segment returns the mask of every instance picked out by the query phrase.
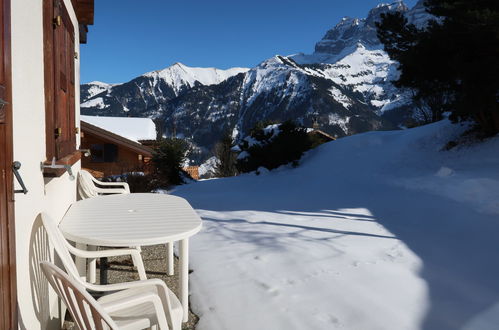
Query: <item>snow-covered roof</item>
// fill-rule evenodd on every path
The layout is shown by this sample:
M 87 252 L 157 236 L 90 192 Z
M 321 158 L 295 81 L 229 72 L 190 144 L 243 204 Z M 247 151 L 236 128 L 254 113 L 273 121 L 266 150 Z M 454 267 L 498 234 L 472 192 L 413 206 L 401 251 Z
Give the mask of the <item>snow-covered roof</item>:
M 156 139 L 156 128 L 154 122 L 149 118 L 114 117 L 98 116 L 89 116 L 81 115 L 80 120 L 108 131 L 136 142 L 140 140 L 152 140 Z

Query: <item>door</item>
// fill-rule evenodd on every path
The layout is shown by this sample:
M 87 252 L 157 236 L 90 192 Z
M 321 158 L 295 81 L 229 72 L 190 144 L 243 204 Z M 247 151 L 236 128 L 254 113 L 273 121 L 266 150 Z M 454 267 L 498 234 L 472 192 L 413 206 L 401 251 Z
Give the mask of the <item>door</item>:
M 4 316 L 0 318 L 0 329 L 13 329 L 17 328 L 16 286 L 15 259 L 14 205 L 13 178 L 12 166 L 13 160 L 12 121 L 11 65 L 11 50 L 10 45 L 11 41 L 10 26 L 10 0 L 0 0 L 0 310 Z

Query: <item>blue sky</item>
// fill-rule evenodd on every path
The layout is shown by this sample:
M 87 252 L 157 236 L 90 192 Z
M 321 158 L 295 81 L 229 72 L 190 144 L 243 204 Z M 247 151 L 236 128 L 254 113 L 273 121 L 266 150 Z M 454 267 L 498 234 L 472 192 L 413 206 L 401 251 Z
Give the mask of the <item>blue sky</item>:
M 316 42 L 344 16 L 357 17 L 365 17 L 369 9 L 384 1 L 374 0 L 290 0 L 283 1 L 261 0 L 244 1 L 230 0 L 182 0 L 178 1 L 156 0 L 95 0 L 95 24 L 89 27 L 88 44 L 81 46 L 81 83 L 97 80 L 112 83 L 125 82 L 146 72 L 164 68 L 176 62 L 181 62 L 189 66 L 228 68 L 236 66 L 251 67 L 276 54 L 288 55 L 299 52 L 311 53 Z M 411 7 L 415 4 L 416 0 L 404 1 Z

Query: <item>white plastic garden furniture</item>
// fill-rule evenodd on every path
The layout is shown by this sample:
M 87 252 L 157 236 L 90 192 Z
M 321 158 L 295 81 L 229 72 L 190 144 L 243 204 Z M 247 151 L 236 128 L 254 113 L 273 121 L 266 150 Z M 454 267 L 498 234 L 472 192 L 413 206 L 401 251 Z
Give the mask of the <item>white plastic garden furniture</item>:
M 117 182 L 107 183 L 96 180 L 88 171 L 80 170 L 78 177 L 78 190 L 79 196 L 83 199 L 85 199 L 107 194 L 121 194 L 130 193 L 129 187 L 126 182 Z M 174 275 L 173 241 L 166 244 L 167 252 L 167 275 Z M 91 283 L 96 281 L 95 275 L 96 273 L 96 261 L 89 262 L 88 270 L 89 274 L 88 276 Z M 110 186 L 122 185 L 122 188 L 100 188 L 95 185 Z M 88 250 L 94 250 L 95 246 L 88 245 Z M 136 248 L 140 251 L 141 247 L 137 246 Z
M 144 283 L 136 287 L 109 294 L 96 301 L 85 289 L 80 283 L 53 264 L 43 260 L 40 265 L 50 284 L 68 309 L 79 329 L 85 330 L 116 329 L 141 329 L 159 326 L 160 329 L 167 329 L 180 330 L 180 318 L 170 308 L 172 303 L 168 298 L 164 299 L 155 288 L 156 284 Z M 172 315 L 175 323 L 172 323 Z M 165 305 L 167 310 L 165 314 Z
M 115 293 L 106 295 L 99 299 L 103 307 L 108 308 L 113 311 L 112 316 L 122 320 L 126 319 L 134 311 L 129 309 L 115 310 L 113 306 L 121 306 L 120 302 L 125 300 L 134 295 L 155 293 L 161 298 L 168 323 L 173 330 L 180 330 L 183 316 L 183 309 L 181 304 L 177 297 L 171 291 L 161 279 L 145 279 L 145 270 L 139 252 L 135 249 L 118 249 L 103 251 L 87 251 L 74 248 L 61 234 L 55 223 L 48 215 L 42 213 L 42 221 L 55 250 L 69 275 L 73 278 L 85 289 L 97 292 L 113 292 Z M 104 256 L 131 255 L 134 263 L 137 267 L 141 280 L 137 281 L 113 284 L 99 285 L 86 282 L 80 276 L 71 254 L 85 258 L 97 258 Z
M 79 201 L 72 204 L 59 224 L 59 229 L 66 239 L 77 243 L 98 246 L 116 247 L 129 246 L 146 246 L 169 243 L 179 241 L 179 275 L 180 300 L 184 309 L 183 322 L 188 321 L 188 280 L 189 238 L 197 233 L 203 227 L 199 216 L 185 199 L 173 195 L 146 193 L 127 194 L 100 196 Z M 173 260 L 170 254 L 168 260 Z
M 85 199 L 95 197 L 104 194 L 126 194 L 130 193 L 129 185 L 125 182 L 111 182 L 109 183 L 96 180 L 89 172 L 84 170 L 80 170 L 78 174 L 78 193 L 81 199 Z M 96 272 L 96 261 L 94 260 L 89 262 L 88 269 L 88 277 L 90 282 L 95 282 L 96 280 L 95 276 Z M 88 246 L 88 250 L 94 250 L 98 247 L 92 246 Z M 140 252 L 140 247 L 137 247 L 139 250 Z
M 103 182 L 99 181 L 92 176 L 89 172 L 84 170 L 80 170 L 78 174 L 78 190 L 79 196 L 83 199 L 94 197 L 104 194 L 117 194 L 130 193 L 129 185 L 125 182 Z

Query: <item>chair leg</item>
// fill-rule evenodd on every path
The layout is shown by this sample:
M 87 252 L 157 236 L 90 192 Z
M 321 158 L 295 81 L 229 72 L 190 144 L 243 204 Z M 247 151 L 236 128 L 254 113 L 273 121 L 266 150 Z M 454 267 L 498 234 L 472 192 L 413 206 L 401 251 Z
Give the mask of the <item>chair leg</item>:
M 135 267 L 136 267 L 139 274 L 139 278 L 142 280 L 146 280 L 147 278 L 144 265 L 143 262 L 140 252 L 139 252 L 135 254 L 132 254 L 132 260 Z
M 173 242 L 169 242 L 166 244 L 167 252 L 167 274 L 170 276 L 174 275 L 174 269 Z

